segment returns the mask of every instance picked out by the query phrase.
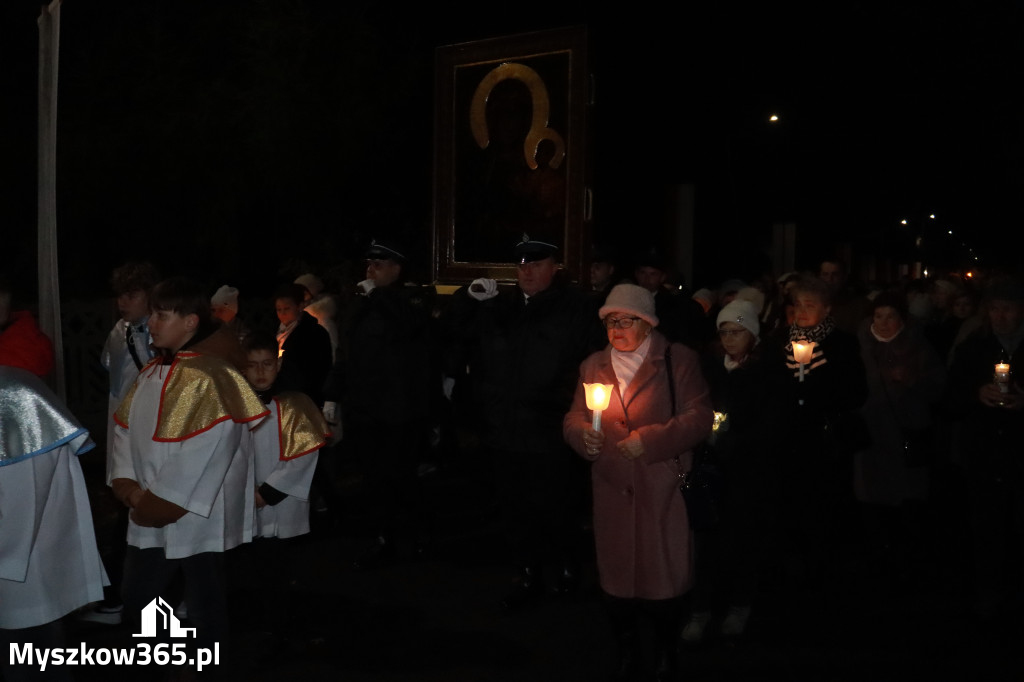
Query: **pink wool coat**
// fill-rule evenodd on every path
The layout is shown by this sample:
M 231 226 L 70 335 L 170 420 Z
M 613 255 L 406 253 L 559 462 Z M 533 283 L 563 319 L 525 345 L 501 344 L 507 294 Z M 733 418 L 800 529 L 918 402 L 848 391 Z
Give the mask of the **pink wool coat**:
M 598 572 L 602 589 L 609 594 L 621 598 L 668 599 L 685 593 L 692 585 L 692 538 L 685 506 L 678 487 L 677 455 L 684 471 L 691 467 L 693 447 L 709 435 L 714 418 L 709 393 L 695 352 L 680 344 L 671 344 L 671 363 L 676 392 L 676 408 L 673 416 L 665 363 L 666 338 L 654 332 L 648 355 L 622 396 L 611 363 L 611 346 L 590 356 L 580 366 L 581 379 L 571 409 L 562 422 L 565 441 L 581 456 L 592 461 L 593 512 Z M 602 430 L 606 436 L 604 447 L 597 455 L 588 455 L 583 442 L 583 429 L 591 423 L 592 416 L 586 405 L 582 382 L 612 384 L 615 388 L 608 408 L 602 415 Z M 645 452 L 636 460 L 626 460 L 615 445 L 633 431 L 639 433 Z

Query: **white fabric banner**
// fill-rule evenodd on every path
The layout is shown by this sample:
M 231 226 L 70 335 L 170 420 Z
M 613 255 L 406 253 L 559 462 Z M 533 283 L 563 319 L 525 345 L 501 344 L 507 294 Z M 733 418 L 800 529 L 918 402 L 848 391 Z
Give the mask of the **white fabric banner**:
M 38 237 L 39 326 L 53 341 L 55 360 L 53 375 L 47 379 L 62 401 L 66 400 L 63 342 L 61 324 L 56 208 L 56 150 L 60 14 L 61 0 L 53 0 L 48 6 L 44 7 L 38 20 L 39 32 L 38 129 L 38 192 L 37 215 Z

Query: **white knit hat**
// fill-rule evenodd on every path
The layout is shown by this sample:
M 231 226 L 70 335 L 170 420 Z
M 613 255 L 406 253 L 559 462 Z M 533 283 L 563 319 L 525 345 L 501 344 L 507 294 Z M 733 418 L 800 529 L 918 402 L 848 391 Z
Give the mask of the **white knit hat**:
M 227 285 L 222 285 L 211 298 L 211 304 L 215 306 L 222 305 L 237 312 L 238 308 L 238 289 Z
M 717 317 L 716 327 L 720 327 L 725 322 L 733 322 L 739 324 L 745 328 L 756 338 L 759 336 L 759 331 L 760 327 L 758 317 L 758 312 L 753 303 L 745 299 L 737 298 L 732 301 L 722 308 Z
M 294 280 L 294 284 L 299 284 L 305 286 L 310 292 L 313 297 L 315 297 L 323 291 L 324 287 L 322 280 L 312 273 L 305 273 Z
M 705 315 L 709 313 L 711 309 L 714 305 L 716 300 L 716 294 L 707 288 L 702 288 L 692 294 L 692 298 L 699 303 L 704 311 Z
M 755 287 L 747 286 L 736 292 L 735 299 L 739 299 L 746 300 L 752 303 L 757 311 L 763 310 L 765 301 L 765 297 L 764 293 Z
M 599 311 L 599 318 L 604 319 L 608 314 L 616 312 L 629 314 L 641 318 L 654 327 L 659 324 L 659 320 L 655 313 L 655 305 L 653 293 L 642 287 L 634 284 L 623 283 L 615 286 L 609 293 L 604 304 Z

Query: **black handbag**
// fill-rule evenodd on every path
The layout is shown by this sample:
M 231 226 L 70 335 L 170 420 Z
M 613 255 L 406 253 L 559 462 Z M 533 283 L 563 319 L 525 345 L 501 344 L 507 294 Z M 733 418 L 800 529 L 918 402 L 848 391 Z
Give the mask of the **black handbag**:
M 686 505 L 690 527 L 696 531 L 708 530 L 717 525 L 720 519 L 719 501 L 721 484 L 721 470 L 713 463 L 713 453 L 705 445 L 695 449 L 691 469 L 683 472 L 677 456 L 675 462 L 678 470 L 679 488 Z M 671 361 L 670 349 L 666 349 L 665 360 L 673 416 L 675 414 L 676 400 Z

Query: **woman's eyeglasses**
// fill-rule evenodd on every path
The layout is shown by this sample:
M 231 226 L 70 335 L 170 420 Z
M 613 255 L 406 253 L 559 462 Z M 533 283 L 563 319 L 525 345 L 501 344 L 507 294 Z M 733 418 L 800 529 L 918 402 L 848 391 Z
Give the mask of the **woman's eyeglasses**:
M 608 317 L 604 319 L 604 326 L 609 330 L 614 328 L 623 329 L 628 329 L 632 327 L 635 321 L 642 319 L 638 317 L 630 317 L 614 318 Z
M 718 331 L 718 335 L 722 338 L 733 338 L 738 336 L 742 334 L 748 330 L 744 329 L 738 329 L 734 330 L 722 329 Z

